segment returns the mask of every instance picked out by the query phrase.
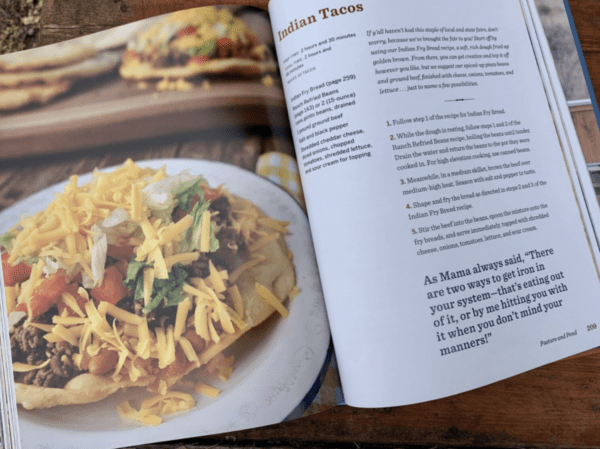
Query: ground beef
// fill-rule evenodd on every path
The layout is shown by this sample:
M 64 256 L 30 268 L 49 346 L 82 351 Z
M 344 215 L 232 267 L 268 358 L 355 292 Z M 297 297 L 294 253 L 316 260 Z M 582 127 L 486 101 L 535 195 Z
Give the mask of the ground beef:
M 147 319 L 149 329 L 153 330 L 162 325 L 165 329 L 169 325 L 174 325 L 176 319 L 177 307 L 175 306 L 164 307 L 162 303 L 153 310 L 146 314 L 143 311 L 144 306 L 143 301 L 135 301 L 133 314 L 134 313 L 139 316 L 146 317 Z
M 40 386 L 50 388 L 63 388 L 68 382 L 71 379 L 80 373 L 72 361 L 72 356 L 77 350 L 67 342 L 59 342 L 57 343 L 48 343 L 47 352 L 50 359 L 50 363 L 42 369 L 31 371 L 25 375 L 24 380 L 25 384 Z
M 14 362 L 26 363 L 32 365 L 38 365 L 50 359 L 50 363 L 44 368 L 27 372 L 23 378 L 22 383 L 53 388 L 62 388 L 72 378 L 80 373 L 72 361 L 72 356 L 78 350 L 67 342 L 51 343 L 43 338 L 44 332 L 32 326 L 24 327 L 20 324 L 11 336 L 11 354 Z
M 190 277 L 194 277 L 205 278 L 209 276 L 209 260 L 205 253 L 200 253 L 199 259 L 195 261 L 188 265 L 182 266 L 186 271 Z
M 43 314 L 38 316 L 35 321 L 40 324 L 53 324 L 52 322 L 53 316 L 58 314 L 57 309 L 56 307 L 51 307 L 48 311 Z
M 181 50 L 171 49 L 168 53 L 160 56 L 156 58 L 153 62 L 153 67 L 168 67 L 186 65 L 191 56 L 188 53 Z
M 232 220 L 231 215 L 232 211 L 232 207 L 227 197 L 223 196 L 220 196 L 210 203 L 209 210 L 212 212 L 218 212 L 218 215 L 215 215 L 212 219 L 216 225 L 221 226 L 223 225 L 228 226 L 232 226 Z
M 116 305 L 120 308 L 126 311 L 131 313 L 135 313 L 134 306 L 134 293 L 132 290 L 128 290 L 128 291 L 125 297 L 119 301 Z
M 13 361 L 17 360 L 20 356 L 20 351 L 19 347 L 18 340 L 11 335 L 10 341 L 11 351 L 11 356 Z
M 232 271 L 244 262 L 249 258 L 249 251 L 247 245 L 243 236 L 232 228 L 224 227 L 217 232 L 216 237 L 219 241 L 219 249 L 213 253 L 209 253 L 209 256 L 215 265 L 220 265 L 227 269 L 229 273 Z
M 37 365 L 44 362 L 47 358 L 45 354 L 46 352 L 47 341 L 43 337 L 44 332 L 32 326 L 24 327 L 20 325 L 11 336 L 11 354 L 14 362 L 16 361 L 33 365 Z
M 240 57 L 251 56 L 251 51 L 253 47 L 257 45 L 257 39 L 253 36 L 247 33 L 246 33 L 243 39 L 239 38 L 235 40 L 235 42 L 229 45 L 218 45 L 216 55 L 220 58 L 231 58 Z

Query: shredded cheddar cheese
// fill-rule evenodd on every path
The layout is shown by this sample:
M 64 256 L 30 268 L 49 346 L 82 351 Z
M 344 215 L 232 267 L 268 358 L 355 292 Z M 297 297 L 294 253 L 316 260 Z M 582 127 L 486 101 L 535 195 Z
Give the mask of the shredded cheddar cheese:
M 205 383 L 201 382 L 195 386 L 194 391 L 195 391 L 203 395 L 213 398 L 217 397 L 221 392 L 220 390 Z
M 43 368 L 50 363 L 49 359 L 39 365 L 31 365 L 18 362 L 14 362 L 13 365 L 13 371 L 16 372 L 21 373 L 39 369 Z
M 269 290 L 261 284 L 257 282 L 256 284 L 256 290 L 260 298 L 277 310 L 283 317 L 287 317 L 290 313 L 288 311 L 278 298 Z

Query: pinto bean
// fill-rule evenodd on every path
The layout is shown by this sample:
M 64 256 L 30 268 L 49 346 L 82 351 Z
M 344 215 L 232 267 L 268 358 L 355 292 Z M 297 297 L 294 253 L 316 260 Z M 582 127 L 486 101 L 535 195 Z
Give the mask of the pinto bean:
M 183 351 L 180 346 L 177 346 L 176 351 L 176 356 L 175 361 L 166 367 L 166 375 L 169 377 L 174 377 L 179 376 L 184 373 L 188 365 L 188 361 Z
M 191 344 L 197 354 L 201 352 L 206 348 L 206 343 L 193 329 L 189 329 L 185 332 L 184 336 Z
M 118 352 L 103 348 L 94 356 L 90 359 L 89 364 L 89 372 L 92 374 L 103 375 L 114 369 L 118 361 Z

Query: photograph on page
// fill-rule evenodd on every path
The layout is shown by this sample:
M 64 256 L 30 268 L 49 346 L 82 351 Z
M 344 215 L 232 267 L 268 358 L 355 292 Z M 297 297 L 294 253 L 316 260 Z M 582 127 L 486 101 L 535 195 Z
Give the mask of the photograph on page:
M 93 438 L 107 448 L 192 437 L 272 424 L 332 407 L 341 396 L 335 368 L 328 370 L 332 354 L 327 318 L 295 159 L 291 150 L 283 95 L 266 14 L 258 9 L 207 7 L 177 12 L 72 41 L 0 57 L 0 158 L 4 159 L 0 214 L 3 269 L 10 348 L 22 447 L 36 447 L 41 435 L 56 447 L 76 447 Z

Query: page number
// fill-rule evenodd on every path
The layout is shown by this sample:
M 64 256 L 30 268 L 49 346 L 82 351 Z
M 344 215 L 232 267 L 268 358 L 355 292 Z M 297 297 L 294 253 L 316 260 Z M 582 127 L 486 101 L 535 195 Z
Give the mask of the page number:
M 594 323 L 595 324 L 591 324 L 586 326 L 588 331 L 591 331 L 596 329 L 597 327 L 598 326 Z

